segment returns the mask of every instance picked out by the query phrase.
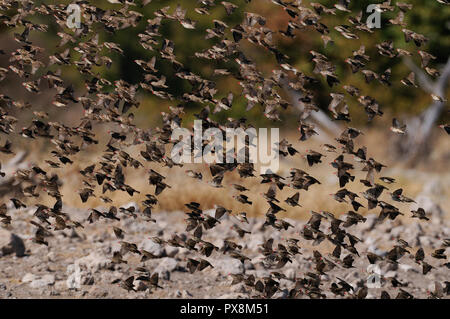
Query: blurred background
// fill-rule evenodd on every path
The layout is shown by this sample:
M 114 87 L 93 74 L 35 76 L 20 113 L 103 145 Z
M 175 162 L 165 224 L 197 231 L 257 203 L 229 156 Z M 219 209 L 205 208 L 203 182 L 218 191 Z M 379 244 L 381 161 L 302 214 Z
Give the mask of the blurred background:
M 336 71 L 342 84 L 358 86 L 365 95 L 373 96 L 380 104 L 385 116 L 369 122 L 363 109 L 356 99 L 347 99 L 352 121 L 347 125 L 363 129 L 364 135 L 357 139 L 360 145 L 367 145 L 369 155 L 389 167 L 384 174 L 398 178 L 399 184 L 416 197 L 426 191 L 448 207 L 450 183 L 450 147 L 448 135 L 437 126 L 450 120 L 447 102 L 440 111 L 430 130 L 416 136 L 425 113 L 436 104 L 425 88 L 413 89 L 399 82 L 410 73 L 414 65 L 420 68 L 420 60 L 414 42 L 406 43 L 400 26 L 389 25 L 389 20 L 398 16 L 398 10 L 382 13 L 381 28 L 373 33 L 358 32 L 360 40 L 350 41 L 341 36 L 333 27 L 342 24 L 348 24 L 348 14 L 338 11 L 335 16 L 325 15 L 322 20 L 330 29 L 330 35 L 334 42 L 325 47 L 319 33 L 309 29 L 295 31 L 295 38 L 274 34 L 273 42 L 284 53 L 288 55 L 290 64 L 308 75 L 313 76 L 312 50 L 326 55 L 336 66 Z M 236 0 L 237 10 L 228 16 L 220 5 L 212 8 L 209 15 L 201 15 L 193 10 L 201 6 L 198 1 L 182 1 L 181 6 L 187 10 L 186 16 L 197 21 L 195 29 L 186 29 L 175 21 L 164 21 L 160 30 L 162 36 L 174 41 L 176 58 L 189 70 L 217 82 L 218 98 L 225 97 L 231 91 L 235 96 L 232 109 L 210 116 L 214 120 L 224 122 L 229 117 L 237 118 L 246 117 L 254 127 L 279 127 L 282 132 L 281 137 L 287 137 L 302 154 L 307 149 L 319 150 L 321 144 L 335 142 L 334 138 L 344 130 L 346 123 L 334 121 L 328 109 L 331 92 L 345 93 L 340 87 L 331 89 L 323 79 L 314 89 L 315 99 L 327 118 L 315 123 L 323 134 L 305 142 L 298 142 L 298 109 L 290 108 L 281 114 L 281 122 L 268 121 L 263 115 L 263 109 L 257 105 L 246 112 L 246 99 L 238 94 L 241 89 L 236 79 L 231 76 L 214 77 L 213 72 L 216 68 L 237 69 L 236 61 L 213 61 L 194 57 L 196 52 L 200 52 L 219 42 L 218 38 L 205 39 L 206 29 L 213 27 L 212 20 L 217 19 L 232 27 L 242 22 L 245 12 L 253 12 L 266 17 L 267 27 L 273 30 L 287 30 L 289 14 L 272 1 L 254 1 Z M 138 34 L 145 30 L 146 21 L 155 17 L 155 11 L 167 6 L 172 13 L 180 1 L 162 1 L 154 0 L 145 6 L 131 6 L 127 9 L 144 15 L 136 27 L 125 27 L 112 33 L 98 28 L 99 40 L 117 43 L 125 51 L 123 55 L 111 51 L 105 52 L 114 62 L 111 68 L 97 67 L 94 71 L 112 82 L 120 78 L 131 84 L 139 84 L 144 76 L 142 70 L 134 61 L 138 59 L 149 61 L 155 55 L 160 73 L 166 77 L 167 91 L 178 98 L 191 90 L 190 83 L 175 76 L 171 65 L 157 54 L 143 48 L 138 41 Z M 407 28 L 427 36 L 429 40 L 421 49 L 435 56 L 432 66 L 442 71 L 448 63 L 450 54 L 450 8 L 435 1 L 408 0 L 415 7 L 404 15 Z M 16 75 L 12 75 L 0 83 L 1 91 L 14 99 L 32 103 L 32 110 L 43 110 L 51 114 L 52 119 L 75 125 L 81 116 L 81 108 L 75 106 L 61 110 L 51 106 L 50 95 L 44 91 L 37 95 L 27 92 Z M 186 195 L 180 181 L 184 168 L 169 172 L 173 187 L 172 193 L 162 194 L 160 209 L 177 209 L 189 200 L 204 200 L 212 205 L 227 203 L 220 194 L 223 190 L 212 190 L 206 185 L 198 186 L 205 191 Z M 181 100 L 167 101 L 139 89 L 140 107 L 132 110 L 136 117 L 136 124 L 142 128 L 152 128 L 161 124 L 160 112 L 167 112 L 169 106 L 177 105 Z M 361 73 L 352 74 L 350 67 L 343 61 L 362 45 L 366 45 L 366 53 L 372 57 L 366 68 L 378 73 L 392 68 L 392 86 L 383 86 L 376 80 L 367 85 Z M 61 39 L 57 34 L 58 28 L 54 20 L 39 14 L 31 18 L 33 22 L 50 25 L 47 32 L 33 32 L 29 38 L 47 51 L 43 58 L 50 52 L 61 52 L 70 47 L 73 60 L 77 59 L 77 52 L 72 49 L 78 44 L 69 42 L 62 47 L 57 47 Z M 273 55 L 247 41 L 243 41 L 242 47 L 246 56 L 256 63 L 263 74 L 269 77 L 277 63 Z M 409 62 L 378 55 L 376 45 L 387 40 L 393 41 L 396 48 L 405 49 L 415 53 Z M 61 68 L 63 78 L 73 84 L 77 93 L 84 90 L 84 80 L 73 66 L 54 66 L 54 70 Z M 3 26 L 0 29 L 0 41 L 2 49 L 9 52 L 20 46 L 14 40 L 14 33 L 24 31 L 19 28 L 14 31 Z M 412 126 L 408 134 L 399 137 L 388 130 L 393 116 Z M 49 149 L 45 141 L 22 146 L 28 150 L 33 161 L 43 161 L 39 154 Z M 338 205 L 329 203 L 329 191 L 321 191 L 310 201 L 309 209 Z M 183 119 L 183 125 L 191 126 L 195 113 L 205 106 L 191 102 L 186 104 L 187 113 Z M 336 187 L 336 179 L 327 177 L 333 170 L 313 167 L 308 168 L 312 175 L 320 174 L 330 187 Z M 85 153 L 78 155 L 78 161 L 66 171 L 75 173 L 93 160 Z M 352 12 L 363 11 L 363 22 L 368 15 L 364 9 L 374 1 L 357 0 L 351 3 Z M 300 157 L 283 161 L 281 171 L 288 171 L 290 167 L 306 166 L 304 159 Z M 123 5 L 102 1 L 95 1 L 95 5 L 105 10 L 118 8 Z M 32 112 L 14 111 L 19 120 L 28 124 L 33 116 Z M 0 67 L 8 67 L 8 55 L 0 55 Z M 282 96 L 295 104 L 295 96 L 288 92 L 281 92 Z M 320 4 L 331 8 L 337 1 L 321 0 Z M 79 184 L 67 174 L 70 189 Z M 249 213 L 260 214 L 261 206 L 254 205 Z M 440 79 L 425 75 L 431 83 L 437 84 Z M 448 99 L 449 81 L 445 81 L 444 92 Z M 79 200 L 73 199 L 71 205 L 80 205 Z M 324 162 L 328 163 L 334 159 L 331 154 Z M 146 184 L 136 180 L 133 185 Z M 413 151 L 411 145 L 420 145 Z M 118 202 L 126 200 L 119 195 Z M 171 196 L 176 197 L 177 201 L 170 201 Z M 411 144 L 411 134 L 415 142 Z

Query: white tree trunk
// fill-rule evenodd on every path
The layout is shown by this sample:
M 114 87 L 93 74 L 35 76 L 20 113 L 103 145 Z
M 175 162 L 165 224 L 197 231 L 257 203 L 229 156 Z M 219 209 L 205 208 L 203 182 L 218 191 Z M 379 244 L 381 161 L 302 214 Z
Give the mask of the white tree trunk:
M 435 101 L 425 110 L 418 116 L 411 118 L 406 121 L 407 127 L 407 135 L 401 138 L 397 139 L 395 143 L 397 156 L 413 164 L 418 162 L 418 160 L 426 158 L 432 148 L 433 140 L 430 138 L 433 131 L 433 128 L 445 107 L 446 102 Z M 433 83 L 423 71 L 419 68 L 409 59 L 405 59 L 405 64 L 409 66 L 412 71 L 416 74 L 419 85 L 427 92 L 445 98 L 445 93 L 450 74 L 450 57 L 441 72 L 441 75 L 437 81 Z
M 312 121 L 319 125 L 319 126 L 316 130 L 321 138 L 325 138 L 324 134 L 328 135 L 329 139 L 331 134 L 333 138 L 340 133 L 341 133 L 342 129 L 336 122 L 332 121 L 326 113 L 321 110 L 317 111 L 318 112 L 312 111 L 310 117 Z M 298 101 L 302 97 L 301 93 L 290 88 L 286 86 L 284 87 L 291 98 L 293 106 L 301 112 L 303 112 L 303 109 L 301 105 Z

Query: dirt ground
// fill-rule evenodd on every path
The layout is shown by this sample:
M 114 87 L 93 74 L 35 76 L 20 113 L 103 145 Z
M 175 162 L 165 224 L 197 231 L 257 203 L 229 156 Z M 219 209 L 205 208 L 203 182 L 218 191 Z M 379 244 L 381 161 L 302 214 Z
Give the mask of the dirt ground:
M 91 164 L 86 158 L 80 157 L 66 174 L 62 175 L 63 212 L 68 214 L 71 220 L 82 222 L 85 229 L 54 231 L 55 236 L 47 238 L 49 247 L 32 242 L 35 229 L 30 223 L 37 208 L 26 200 L 28 208 L 16 211 L 6 196 L 2 199 L 8 206 L 8 214 L 13 218 L 10 229 L 0 229 L 0 248 L 10 245 L 11 234 L 19 235 L 25 246 L 24 256 L 18 258 L 14 253 L 3 255 L 0 250 L 0 298 L 251 298 L 259 295 L 254 289 L 242 283 L 232 285 L 232 274 L 253 275 L 259 279 L 269 276 L 274 271 L 284 274 L 287 278 L 279 280 L 280 288 L 273 298 L 285 298 L 299 279 L 308 278 L 308 272 L 316 272 L 313 251 L 317 250 L 328 260 L 338 265 L 321 278 L 321 291 L 328 298 L 336 297 L 330 290 L 331 284 L 340 282 L 337 278 L 345 280 L 357 291 L 367 280 L 373 270 L 365 256 L 368 251 L 384 256 L 397 242 L 399 238 L 406 240 L 412 248 L 395 266 L 385 261 L 378 262 L 381 288 L 369 288 L 367 298 L 379 298 L 383 289 L 394 299 L 402 288 L 417 298 L 427 298 L 435 289 L 435 281 L 445 287 L 445 282 L 450 281 L 447 260 L 433 258 L 429 255 L 443 245 L 443 239 L 450 238 L 450 222 L 448 208 L 450 201 L 450 177 L 448 169 L 443 169 L 438 163 L 448 163 L 447 147 L 439 147 L 433 166 L 436 170 L 409 169 L 387 162 L 382 175 L 396 178 L 396 184 L 388 185 L 391 190 L 403 188 L 406 195 L 413 198 L 418 204 L 395 203 L 403 214 L 394 221 L 387 220 L 374 226 L 374 221 L 379 213 L 379 208 L 368 211 L 365 207 L 358 211 L 368 219 L 365 223 L 352 226 L 345 230 L 362 240 L 355 245 L 361 257 L 355 259 L 354 268 L 344 268 L 329 255 L 334 247 L 327 239 L 315 247 L 299 234 L 313 212 L 330 211 L 343 220 L 349 208 L 348 204 L 336 202 L 330 195 L 340 189 L 332 167 L 326 164 L 335 157 L 328 154 L 323 164 L 307 168 L 302 158 L 296 162 L 282 161 L 279 174 L 287 176 L 291 167 L 304 168 L 322 182 L 306 192 L 301 190 L 299 203 L 303 206 L 294 208 L 283 205 L 287 210 L 276 215 L 290 222 L 294 227 L 281 232 L 269 227 L 261 229 L 268 206 L 261 196 L 268 186 L 253 178 L 244 181 L 233 175 L 226 176 L 223 183 L 227 187 L 216 189 L 206 183 L 210 178 L 208 170 L 203 168 L 204 180 L 199 181 L 186 177 L 184 172 L 191 167 L 174 168 L 170 171 L 159 168 L 154 168 L 167 177 L 167 183 L 172 186 L 158 197 L 159 202 L 153 209 L 154 223 L 119 213 L 120 221 L 102 219 L 92 224 L 86 222 L 92 206 L 106 212 L 98 196 L 81 205 L 78 193 L 72 190 L 80 188 L 78 171 Z M 183 205 L 191 201 L 202 203 L 202 209 L 212 209 L 216 203 L 233 210 L 233 214 L 246 211 L 250 224 L 240 222 L 234 217 L 223 216 L 220 224 L 209 231 L 205 231 L 202 238 L 220 248 L 226 238 L 242 245 L 242 252 L 251 259 L 243 264 L 220 251 L 214 251 L 209 258 L 183 248 L 155 244 L 150 238 L 156 236 L 168 241 L 176 233 L 184 240 L 193 234 L 185 229 L 186 210 Z M 281 269 L 274 269 L 264 261 L 260 245 L 270 238 L 274 239 L 273 248 L 291 238 L 299 239 L 301 255 L 297 255 Z M 126 175 L 130 184 L 142 192 L 131 198 L 118 191 L 110 195 L 115 205 L 135 205 L 145 199 L 145 194 L 154 192 L 140 171 L 131 169 Z M 120 250 L 120 241 L 114 236 L 113 225 L 126 231 L 124 241 L 135 243 L 140 250 L 144 249 L 159 257 L 142 263 L 139 255 L 128 253 L 124 257 L 128 264 L 111 264 L 113 253 Z M 120 281 L 132 276 L 137 277 L 136 267 L 145 267 L 151 274 L 158 273 L 161 288 L 134 292 L 120 288 Z M 42 161 L 42 153 L 31 151 L 28 157 L 21 165 L 4 165 L 5 178 L 13 176 L 16 168 L 28 168 L 35 164 L 48 169 Z M 253 205 L 244 205 L 231 198 L 236 194 L 230 183 L 240 183 L 253 191 L 247 193 Z M 214 266 L 192 274 L 187 271 L 188 258 L 208 260 Z M 422 275 L 422 266 L 414 262 L 414 254 L 422 246 L 426 254 L 425 261 L 434 267 L 426 275 Z M 419 207 L 424 208 L 430 221 L 412 219 L 410 211 Z M 276 195 L 281 200 L 293 195 L 293 189 L 285 189 Z M 251 233 L 242 238 L 232 228 L 235 224 Z M 41 196 L 38 203 L 53 205 L 53 201 Z M 347 188 L 357 193 L 361 191 L 356 182 Z M 329 221 L 323 220 L 321 230 L 328 233 Z M 365 178 L 364 172 L 355 170 L 357 180 Z M 390 202 L 390 196 L 384 192 L 379 199 Z M 319 145 L 307 145 L 298 150 L 308 147 L 319 149 Z M 373 154 L 378 158 L 384 158 L 383 154 Z M 134 280 L 137 289 L 140 281 Z M 367 202 L 361 198 L 361 202 L 366 206 Z M 375 140 L 372 134 L 366 137 Z M 344 250 L 341 259 L 348 253 Z M 310 298 L 301 294 L 299 298 Z
M 182 212 L 159 213 L 154 215 L 156 223 L 126 217 L 114 222 L 105 221 L 94 223 L 76 231 L 58 231 L 54 237 L 48 238 L 48 247 L 31 242 L 33 228 L 26 221 L 31 219 L 34 209 L 13 211 L 12 216 L 20 216 L 14 224 L 14 233 L 22 238 L 26 247 L 25 256 L 19 258 L 13 254 L 0 257 L 0 298 L 250 298 L 256 296 L 256 291 L 242 283 L 232 285 L 232 274 L 253 274 L 258 278 L 268 276 L 271 270 L 286 274 L 286 279 L 280 279 L 280 290 L 272 297 L 277 298 L 286 297 L 295 280 L 304 277 L 306 273 L 315 271 L 311 252 L 317 248 L 327 259 L 332 247 L 326 240 L 317 246 L 312 246 L 298 235 L 306 221 L 287 219 L 294 227 L 280 233 L 269 227 L 261 230 L 264 220 L 260 218 L 249 218 L 249 224 L 243 225 L 232 217 L 226 217 L 210 232 L 205 233 L 203 239 L 221 247 L 225 238 L 243 245 L 243 252 L 252 260 L 244 262 L 244 268 L 241 263 L 218 251 L 206 259 L 215 267 L 191 274 L 186 269 L 187 258 L 201 257 L 198 253 L 182 248 L 175 248 L 168 245 L 160 246 L 149 238 L 156 236 L 168 240 L 176 233 L 183 238 L 188 235 L 183 219 L 187 216 Z M 450 279 L 448 270 L 441 259 L 430 258 L 429 252 L 442 246 L 442 239 L 450 237 L 450 223 L 436 214 L 431 222 L 394 220 L 374 225 L 376 215 L 369 214 L 365 223 L 350 227 L 352 233 L 363 241 L 355 245 L 362 257 L 355 260 L 354 268 L 346 269 L 340 265 L 321 277 L 321 289 L 328 298 L 336 297 L 328 290 L 337 277 L 345 280 L 357 290 L 368 278 L 368 260 L 364 255 L 368 250 L 383 256 L 399 237 L 405 240 L 411 245 L 410 253 L 401 258 L 397 266 L 383 261 L 379 262 L 381 277 L 381 288 L 369 288 L 367 298 L 379 298 L 382 290 L 386 290 L 393 299 L 399 292 L 400 287 L 392 287 L 392 277 L 402 284 L 401 288 L 418 298 L 427 298 L 434 289 L 434 281 L 442 283 Z M 274 238 L 274 247 L 285 238 L 300 238 L 301 255 L 296 255 L 294 259 L 280 270 L 269 269 L 262 259 L 259 245 L 269 238 Z M 126 232 L 124 240 L 136 243 L 139 249 L 145 249 L 160 257 L 141 263 L 139 256 L 129 253 L 124 257 L 128 264 L 111 264 L 112 252 L 120 249 L 120 244 L 112 232 L 112 225 L 122 228 Z M 158 272 L 161 288 L 137 292 L 126 292 L 117 281 L 136 274 L 135 269 L 140 266 L 146 268 L 152 273 Z M 422 275 L 422 266 L 415 263 L 413 257 L 419 246 L 425 249 L 427 262 L 434 267 L 427 275 Z M 85 220 L 90 212 L 77 209 L 65 208 L 73 220 Z M 241 239 L 231 227 L 236 224 L 251 232 Z M 2 243 L 7 242 L 10 232 L 1 229 L 0 236 Z M 328 224 L 324 221 L 321 227 L 326 230 Z M 135 280 L 136 288 L 139 282 Z

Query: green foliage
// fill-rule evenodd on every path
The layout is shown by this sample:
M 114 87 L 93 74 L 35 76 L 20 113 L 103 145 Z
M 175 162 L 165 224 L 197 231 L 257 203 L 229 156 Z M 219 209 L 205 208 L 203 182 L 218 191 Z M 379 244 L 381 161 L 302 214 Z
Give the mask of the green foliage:
M 421 65 L 414 43 L 405 43 L 401 26 L 389 25 L 388 20 L 396 17 L 399 12 L 398 8 L 393 12 L 382 13 L 382 28 L 372 34 L 356 31 L 361 40 L 347 40 L 335 30 L 334 26 L 344 24 L 350 25 L 347 12 L 337 11 L 335 16 L 322 16 L 322 22 L 328 26 L 334 42 L 325 48 L 319 33 L 310 27 L 296 32 L 296 39 L 289 39 L 279 34 L 274 35 L 274 42 L 281 51 L 290 57 L 290 64 L 308 75 L 313 75 L 310 50 L 314 50 L 324 54 L 336 64 L 337 72 L 342 83 L 356 85 L 362 89 L 363 94 L 375 97 L 385 110 L 390 109 L 394 112 L 417 113 L 431 102 L 429 95 L 419 90 L 411 90 L 400 83 L 400 79 L 407 76 L 410 71 L 399 59 L 390 59 L 377 54 L 376 44 L 388 40 L 394 41 L 395 47 L 406 49 L 414 53 L 415 64 Z M 228 16 L 220 4 L 210 10 L 211 15 L 200 15 L 193 10 L 201 5 L 195 1 L 185 1 L 181 3 L 183 9 L 187 9 L 187 17 L 197 21 L 195 30 L 184 29 L 178 22 L 164 21 L 160 30 L 162 37 L 174 40 L 176 57 L 187 69 L 202 76 L 216 80 L 211 76 L 214 68 L 236 68 L 234 61 L 210 61 L 194 58 L 194 53 L 207 49 L 220 41 L 216 38 L 205 40 L 206 28 L 212 28 L 214 19 L 225 22 L 228 26 L 233 27 L 241 22 L 246 11 L 259 13 L 267 18 L 268 26 L 274 31 L 286 29 L 289 16 L 277 5 L 270 1 L 233 1 L 240 6 L 234 13 Z M 155 11 L 167 6 L 171 7 L 170 12 L 174 11 L 179 1 L 153 1 L 143 8 L 139 6 L 130 6 L 129 9 L 145 15 L 136 28 L 128 28 L 111 33 L 99 29 L 101 40 L 117 42 L 126 54 L 108 53 L 115 62 L 110 70 L 102 68 L 96 70 L 108 79 L 121 78 L 130 83 L 137 84 L 144 79 L 142 69 L 133 61 L 137 59 L 148 60 L 156 54 L 145 49 L 139 44 L 138 35 L 144 31 L 147 20 L 155 17 Z M 405 14 L 406 28 L 425 35 L 430 39 L 423 49 L 437 57 L 434 65 L 438 66 L 446 62 L 450 54 L 449 20 L 450 16 L 450 7 L 442 5 L 433 0 L 412 0 L 407 2 L 414 5 L 413 9 Z M 382 72 L 388 68 L 392 68 L 392 87 L 386 87 L 378 83 L 366 84 L 361 73 L 353 74 L 344 60 L 352 55 L 352 51 L 358 49 L 361 43 L 365 45 L 367 53 L 373 57 L 366 67 L 376 72 Z M 180 96 L 191 89 L 189 82 L 176 77 L 170 62 L 157 58 L 158 70 L 167 77 L 168 92 L 176 96 Z M 268 123 L 263 117 L 261 108 L 257 106 L 248 113 L 245 98 L 237 96 L 232 110 L 216 115 L 215 119 L 224 120 L 229 116 L 251 116 L 255 123 Z M 244 44 L 245 54 L 256 62 L 262 72 L 269 75 L 276 63 L 274 56 L 252 44 Z M 161 100 L 145 92 L 146 100 L 138 112 L 152 121 L 155 115 L 177 101 L 169 102 Z M 331 88 L 323 80 L 315 92 L 319 107 L 326 109 L 330 100 L 329 93 L 339 91 L 336 87 Z M 230 91 L 239 92 L 239 87 L 235 80 L 224 78 L 217 81 L 220 97 L 225 96 Z M 366 116 L 355 100 L 348 100 L 353 120 L 357 122 L 366 122 Z M 378 1 L 370 0 L 352 1 L 350 9 L 354 12 L 363 11 L 365 20 L 368 14 L 365 9 L 370 4 Z M 58 41 L 54 26 L 50 24 L 49 29 L 43 40 L 52 48 Z M 96 1 L 96 4 L 104 9 L 119 7 L 106 1 Z M 189 103 L 188 107 L 192 113 L 188 119 L 203 106 Z M 336 1 L 332 0 L 319 1 L 330 9 Z M 292 112 L 283 116 L 292 123 L 295 119 Z M 68 75 L 77 84 L 76 73 L 68 71 Z M 45 21 L 46 17 L 36 17 L 40 22 Z M 231 33 L 227 32 L 227 38 L 232 40 Z

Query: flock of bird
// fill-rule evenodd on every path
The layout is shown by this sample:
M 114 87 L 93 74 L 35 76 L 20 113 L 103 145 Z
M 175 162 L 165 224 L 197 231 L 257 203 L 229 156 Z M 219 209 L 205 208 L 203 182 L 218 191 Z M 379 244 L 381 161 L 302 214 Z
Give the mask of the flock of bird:
M 177 165 L 166 153 L 175 142 L 171 138 L 172 131 L 181 126 L 186 102 L 204 106 L 194 117 L 202 121 L 203 128 L 248 128 L 247 118 L 229 119 L 223 124 L 211 120 L 209 115 L 233 108 L 233 92 L 220 99 L 215 80 L 221 77 L 234 77 L 242 88 L 240 94 L 246 98 L 247 108 L 260 107 L 266 118 L 275 121 L 280 120 L 280 112 L 293 106 L 281 96 L 280 91 L 286 86 L 302 93 L 300 100 L 304 107 L 298 122 L 300 140 L 305 141 L 317 133 L 313 124 L 306 121 L 307 116 L 318 109 L 311 87 L 323 80 L 337 92 L 331 94 L 329 109 L 334 120 L 351 122 L 346 99 L 353 98 L 364 108 L 369 120 L 384 114 L 375 98 L 363 94 L 359 88 L 341 83 L 335 66 L 326 55 L 314 51 L 310 52 L 314 69 L 310 76 L 288 63 L 290 59 L 275 46 L 273 38 L 276 34 L 282 37 L 295 38 L 297 30 L 318 32 L 325 46 L 333 44 L 332 31 L 323 21 L 324 16 L 346 15 L 349 23 L 335 26 L 336 36 L 357 42 L 359 33 L 376 32 L 366 26 L 362 12 L 353 15 L 350 0 L 341 0 L 330 9 L 321 4 L 296 1 L 271 0 L 274 4 L 286 12 L 289 20 L 286 30 L 274 31 L 267 26 L 267 17 L 245 11 L 242 23 L 231 27 L 216 19 L 204 37 L 215 41 L 210 48 L 195 54 L 194 58 L 215 63 L 222 61 L 237 62 L 234 69 L 215 69 L 209 80 L 191 71 L 178 60 L 175 42 L 160 34 L 160 26 L 169 21 L 179 22 L 184 29 L 196 29 L 196 20 L 186 17 L 186 11 L 180 5 L 175 8 L 165 7 L 154 12 L 136 42 L 153 55 L 152 59 L 134 61 L 143 71 L 145 80 L 135 86 L 121 79 L 111 82 L 95 71 L 100 67 L 110 68 L 114 61 L 108 54 L 127 55 L 118 43 L 100 41 L 98 30 L 110 33 L 142 24 L 144 15 L 132 9 L 146 7 L 151 1 L 113 0 L 118 9 L 104 10 L 88 1 L 75 1 L 82 9 L 81 28 L 68 31 L 66 5 L 27 1 L 0 0 L 0 22 L 5 27 L 14 31 L 13 36 L 19 47 L 11 51 L 0 50 L 0 55 L 9 56 L 9 65 L 0 69 L 1 81 L 19 76 L 26 91 L 39 94 L 44 83 L 55 92 L 52 105 L 62 111 L 81 104 L 83 111 L 80 124 L 74 127 L 50 120 L 48 113 L 34 111 L 31 123 L 17 132 L 15 126 L 17 119 L 10 112 L 26 112 L 32 107 L 31 102 L 13 99 L 0 93 L 0 130 L 3 137 L 16 133 L 29 140 L 46 139 L 52 146 L 46 168 L 18 169 L 14 177 L 24 185 L 22 198 L 10 198 L 16 209 L 36 206 L 31 222 L 35 229 L 34 243 L 49 246 L 53 233 L 64 229 L 83 228 L 83 224 L 133 217 L 153 224 L 152 209 L 158 202 L 158 195 L 171 190 L 165 177 L 156 170 L 145 168 L 145 163 L 150 162 L 170 168 Z M 289 292 L 289 297 L 322 298 L 326 288 L 338 297 L 365 298 L 368 293 L 367 286 L 357 289 L 341 279 L 325 288 L 320 277 L 336 268 L 352 268 L 355 259 L 366 257 L 371 264 L 397 262 L 410 254 L 425 274 L 433 270 L 429 259 L 443 260 L 441 267 L 450 268 L 445 251 L 450 244 L 450 239 L 444 239 L 440 248 L 427 255 L 421 247 L 415 253 L 408 243 L 401 238 L 385 256 L 359 252 L 356 245 L 362 240 L 351 234 L 352 226 L 367 221 L 358 209 L 380 209 L 378 223 L 404 215 L 392 202 L 413 203 L 399 188 L 383 186 L 395 184 L 395 179 L 380 174 L 385 166 L 368 155 L 367 147 L 356 148 L 355 141 L 363 132 L 348 126 L 336 140 L 336 145 L 324 144 L 322 151 L 309 150 L 304 155 L 309 166 L 320 165 L 324 157 L 335 156 L 331 164 L 336 170 L 340 188 L 332 196 L 337 202 L 349 204 L 349 210 L 342 219 L 327 211 L 313 212 L 297 238 L 288 238 L 274 245 L 274 239 L 268 239 L 260 248 L 266 267 L 272 271 L 269 277 L 257 278 L 253 275 L 232 275 L 234 284 L 242 282 L 254 291 L 256 297 L 270 298 L 279 290 L 280 280 L 286 276 L 279 270 L 303 250 L 302 241 L 317 245 L 326 240 L 336 247 L 329 256 L 323 256 L 317 249 L 313 252 L 315 268 L 296 281 Z M 204 213 L 201 203 L 186 203 L 186 239 L 174 233 L 170 239 L 151 237 L 157 244 L 187 248 L 198 257 L 188 259 L 186 267 L 191 274 L 215 266 L 206 259 L 213 254 L 225 254 L 243 263 L 250 261 L 239 242 L 225 240 L 221 248 L 203 239 L 205 234 L 213 231 L 224 215 L 232 215 L 240 222 L 233 227 L 239 238 L 248 237 L 246 212 L 236 213 L 224 207 L 216 206 L 214 216 Z M 279 233 L 293 226 L 276 215 L 287 206 L 301 207 L 300 190 L 306 197 L 308 189 L 321 182 L 302 169 L 292 168 L 288 177 L 271 172 L 257 174 L 253 163 L 209 164 L 213 187 L 222 187 L 223 175 L 236 171 L 242 179 L 258 179 L 269 188 L 262 196 L 268 206 L 264 225 Z M 95 163 L 79 171 L 84 187 L 78 192 L 82 203 L 97 195 L 110 208 L 104 211 L 92 208 L 87 221 L 74 221 L 64 211 L 60 172 L 74 163 L 71 157 L 99 141 L 93 130 L 99 123 L 112 125 L 105 150 Z M 399 10 L 397 17 L 389 21 L 391 26 L 401 28 L 406 42 L 413 42 L 418 49 L 417 53 L 395 47 L 393 40 L 376 45 L 379 56 L 395 59 L 418 54 L 422 62 L 421 67 L 433 78 L 440 73 L 428 64 L 436 57 L 420 49 L 428 40 L 426 36 L 406 28 L 404 17 L 413 5 L 386 1 L 377 7 L 383 12 Z M 121 250 L 113 252 L 112 263 L 127 263 L 126 255 L 139 254 L 142 265 L 137 267 L 134 275 L 117 282 L 125 289 L 132 291 L 163 289 L 157 273 L 152 274 L 145 266 L 145 261 L 159 257 L 126 240 L 126 231 L 114 226 L 112 231 L 121 242 Z M 135 126 L 132 109 L 139 107 L 137 93 L 141 89 L 162 99 L 178 101 L 162 114 L 163 126 L 145 130 Z M 118 208 L 107 194 L 125 191 L 130 197 L 141 192 L 127 184 L 124 167 L 145 170 L 154 192 L 148 193 L 138 207 Z M 370 58 L 362 46 L 345 60 L 353 73 L 362 73 L 367 82 L 379 81 L 381 85 L 391 86 L 391 69 L 378 74 L 365 67 Z M 264 76 L 255 63 L 244 54 L 241 45 L 245 40 L 272 53 L 278 66 L 269 77 Z M 49 25 L 32 22 L 31 16 L 44 16 L 53 20 L 60 42 L 51 54 L 30 40 L 34 33 L 50 32 Z M 192 90 L 178 97 L 169 92 L 165 76 L 159 72 L 158 65 L 163 59 L 172 65 L 175 76 L 190 83 Z M 209 15 L 212 8 L 222 6 L 227 15 L 234 15 L 237 5 L 226 1 L 200 0 L 194 14 Z M 85 81 L 86 90 L 81 94 L 65 81 L 61 68 L 75 68 Z M 284 138 L 276 147 L 281 157 L 296 157 L 299 152 Z M 245 193 L 252 191 L 239 184 L 232 184 L 238 194 L 233 199 L 245 205 L 253 205 Z M 450 282 L 437 283 L 432 297 L 440 298 L 450 293 Z M 6 227 L 14 222 L 5 202 L 0 208 L 1 223 Z M 426 223 L 429 219 L 427 212 L 419 208 L 410 212 L 410 217 Z M 391 130 L 398 134 L 406 134 L 406 126 L 393 118 Z M 14 146 L 7 137 L 0 149 L 3 154 L 14 154 Z M 52 208 L 38 203 L 42 193 L 55 198 Z M 406 86 L 417 87 L 413 72 L 400 81 Z M 294 194 L 285 199 L 277 198 L 277 190 L 292 189 Z M 200 171 L 188 170 L 186 175 L 199 181 L 205 178 Z M 367 175 L 364 180 L 354 180 L 358 164 Z M 346 185 L 360 183 L 362 192 L 357 193 L 347 190 Z M 412 294 L 401 288 L 396 298 L 413 298 Z M 379 195 L 390 190 L 391 203 L 381 200 Z M 136 159 L 125 149 L 134 148 L 140 151 Z M 444 102 L 444 97 L 432 95 L 433 100 Z M 399 282 L 392 278 L 390 285 L 402 287 Z M 383 289 L 380 298 L 391 298 Z M 329 225 L 327 232 L 320 229 L 323 224 Z M 449 124 L 441 126 L 449 134 Z M 449 1 L 436 0 L 447 6 Z M 346 93 L 337 93 L 341 86 Z

